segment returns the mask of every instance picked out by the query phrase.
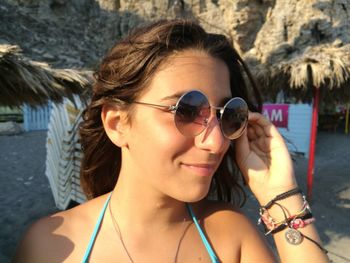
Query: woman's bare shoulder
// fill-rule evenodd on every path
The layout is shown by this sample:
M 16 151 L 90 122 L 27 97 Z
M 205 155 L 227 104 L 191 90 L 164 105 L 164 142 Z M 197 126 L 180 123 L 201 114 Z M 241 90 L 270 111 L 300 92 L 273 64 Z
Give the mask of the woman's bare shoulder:
M 72 257 L 76 254 L 81 254 L 83 250 L 87 245 L 99 214 L 102 209 L 103 203 L 106 199 L 106 197 L 102 196 L 68 210 L 57 213 L 40 219 L 31 225 L 31 226 L 27 231 L 18 247 L 15 257 L 14 262 L 49 262 L 46 260 L 50 259 L 50 262 L 62 262 Z
M 270 262 L 275 262 L 273 255 L 265 240 L 259 232 L 257 228 L 243 212 L 241 209 L 229 203 L 214 201 L 204 200 L 198 204 L 195 209 L 203 212 L 199 212 L 199 217 L 203 220 L 202 224 L 212 243 L 225 262 L 234 262 L 236 258 L 240 258 L 239 262 L 261 262 L 260 259 L 264 259 L 263 262 Z M 226 249 L 230 247 L 233 249 Z
M 198 219 L 202 218 L 204 226 L 210 231 L 211 229 L 217 233 L 221 233 L 226 235 L 230 237 L 235 236 L 233 237 L 241 241 L 243 234 L 247 231 L 256 231 L 256 229 L 240 208 L 237 207 L 232 204 L 225 202 L 214 201 L 208 200 L 204 200 L 197 204 L 196 204 L 194 209 L 200 211 L 198 214 Z

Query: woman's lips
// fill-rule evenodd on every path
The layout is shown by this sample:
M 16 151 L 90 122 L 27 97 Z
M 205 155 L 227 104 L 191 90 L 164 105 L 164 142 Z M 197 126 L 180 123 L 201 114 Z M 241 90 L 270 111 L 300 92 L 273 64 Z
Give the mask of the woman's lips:
M 203 176 L 212 176 L 214 173 L 216 165 L 212 164 L 205 164 L 187 163 L 182 163 L 182 166 L 198 175 Z

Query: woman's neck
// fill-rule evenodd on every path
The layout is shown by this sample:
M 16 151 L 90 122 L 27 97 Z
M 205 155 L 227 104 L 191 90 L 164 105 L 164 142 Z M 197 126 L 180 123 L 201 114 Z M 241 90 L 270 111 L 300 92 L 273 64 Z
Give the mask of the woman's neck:
M 143 227 L 152 228 L 152 226 L 161 227 L 171 227 L 171 225 L 176 224 L 185 220 L 189 220 L 189 216 L 184 202 L 172 198 L 158 191 L 144 181 L 140 182 L 136 176 L 131 176 L 121 173 L 119 177 L 111 198 L 111 208 L 121 225 L 137 227 Z

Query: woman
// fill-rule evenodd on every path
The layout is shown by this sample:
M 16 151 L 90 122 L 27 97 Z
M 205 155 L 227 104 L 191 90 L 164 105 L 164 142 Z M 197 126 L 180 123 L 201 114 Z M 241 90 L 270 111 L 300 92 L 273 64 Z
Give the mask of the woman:
M 260 96 L 242 60 L 224 36 L 206 33 L 197 23 L 185 20 L 159 21 L 136 30 L 114 47 L 103 60 L 97 73 L 91 102 L 85 112 L 81 129 L 82 145 L 84 153 L 81 172 L 81 178 L 84 191 L 91 200 L 70 210 L 61 212 L 40 220 L 31 227 L 24 239 L 18 253 L 17 261 L 24 262 L 239 262 L 275 262 L 274 256 L 259 233 L 237 207 L 245 199 L 239 183 L 239 171 L 261 205 L 261 221 L 265 225 L 267 233 L 273 233 L 281 262 L 327 262 L 327 258 L 321 249 L 317 233 L 312 223 L 313 217 L 297 186 L 289 153 L 276 128 L 257 111 L 261 108 Z M 243 70 L 248 74 L 253 90 L 249 92 L 244 81 Z

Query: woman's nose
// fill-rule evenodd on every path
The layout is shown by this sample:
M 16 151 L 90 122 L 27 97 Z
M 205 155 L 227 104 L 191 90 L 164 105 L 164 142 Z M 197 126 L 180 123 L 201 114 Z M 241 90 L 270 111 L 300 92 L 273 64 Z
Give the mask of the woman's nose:
M 212 116 L 208 121 L 207 125 L 203 132 L 195 137 L 195 142 L 197 147 L 215 154 L 220 153 L 225 150 L 227 144 L 228 145 L 229 144 L 229 140 L 225 137 L 224 136 L 221 130 L 220 123 L 216 115 L 212 115 Z

